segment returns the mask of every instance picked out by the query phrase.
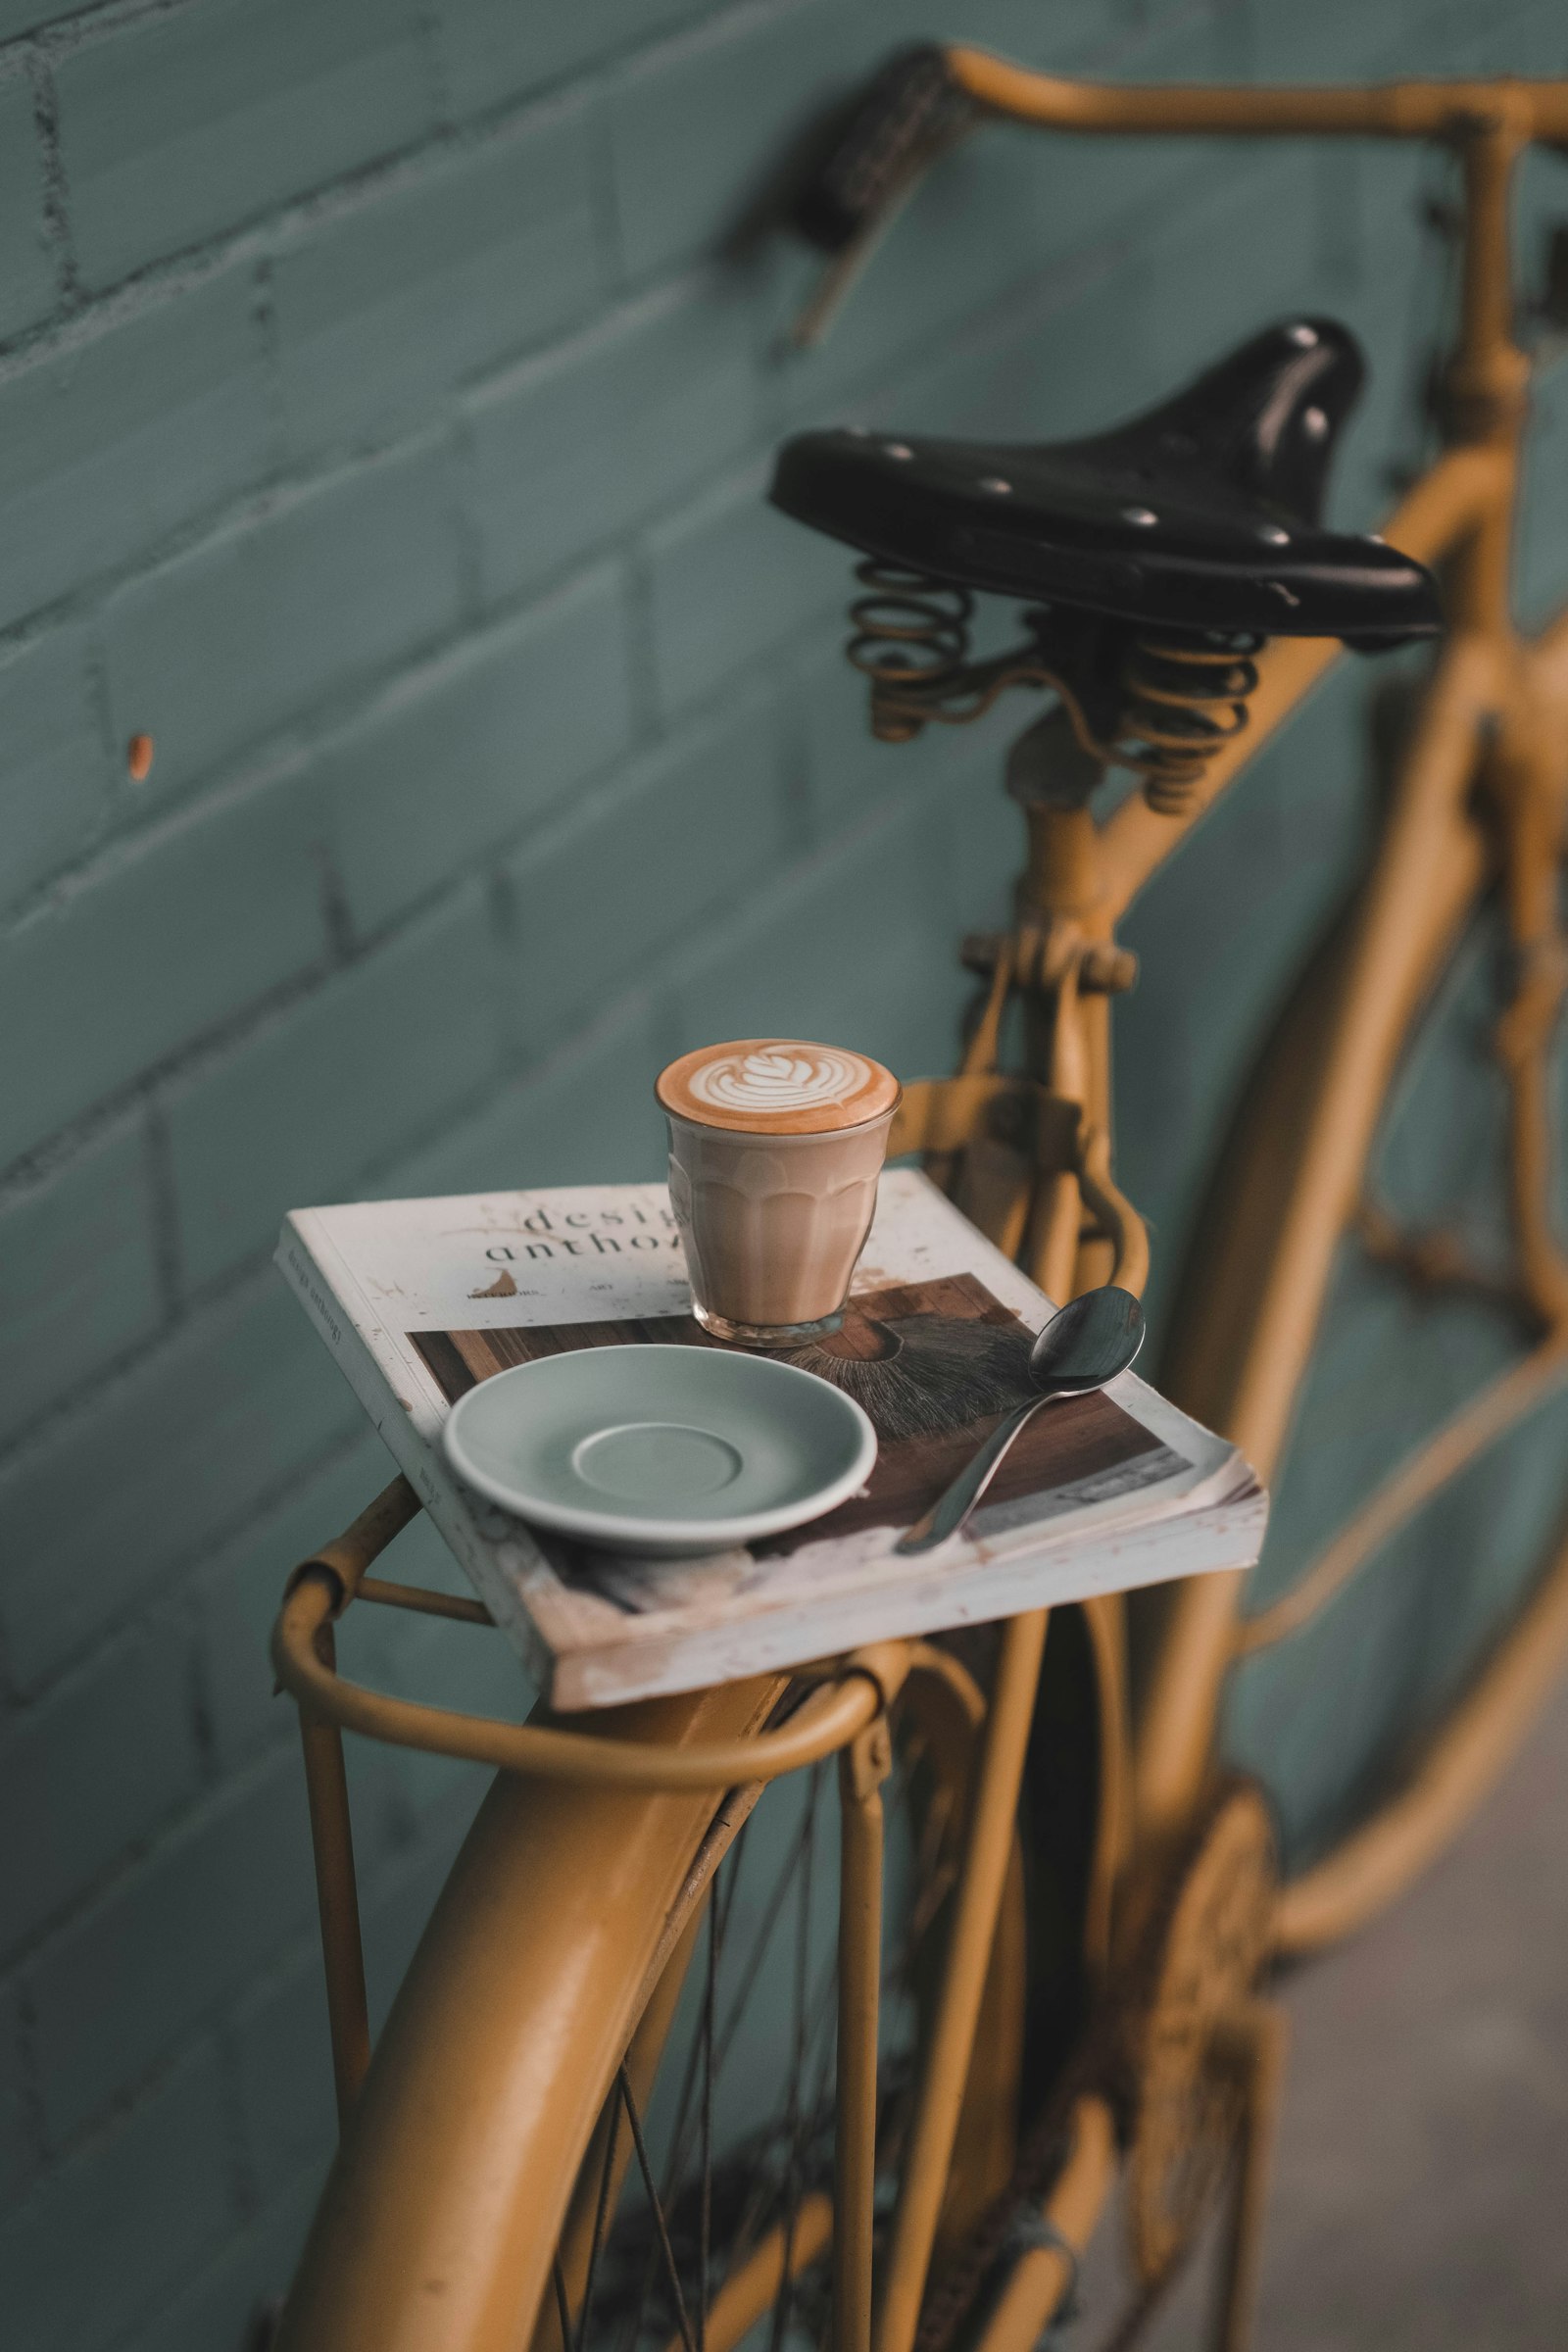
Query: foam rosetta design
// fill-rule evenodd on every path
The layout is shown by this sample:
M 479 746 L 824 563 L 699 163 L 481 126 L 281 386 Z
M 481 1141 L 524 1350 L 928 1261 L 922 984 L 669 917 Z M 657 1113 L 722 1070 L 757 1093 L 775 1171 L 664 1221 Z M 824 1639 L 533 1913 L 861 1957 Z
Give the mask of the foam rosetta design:
M 699 1102 L 711 1107 L 759 1115 L 790 1112 L 847 1101 L 864 1089 L 873 1074 L 871 1066 L 859 1055 L 836 1050 L 820 1049 L 809 1051 L 763 1051 L 718 1057 L 695 1069 L 688 1078 L 689 1093 Z
M 656 1095 L 666 1111 L 702 1126 L 777 1140 L 795 1136 L 834 1134 L 893 1112 L 899 1099 L 898 1080 L 882 1064 L 856 1051 L 794 1038 L 754 1037 L 694 1049 L 667 1065 L 657 1080 Z

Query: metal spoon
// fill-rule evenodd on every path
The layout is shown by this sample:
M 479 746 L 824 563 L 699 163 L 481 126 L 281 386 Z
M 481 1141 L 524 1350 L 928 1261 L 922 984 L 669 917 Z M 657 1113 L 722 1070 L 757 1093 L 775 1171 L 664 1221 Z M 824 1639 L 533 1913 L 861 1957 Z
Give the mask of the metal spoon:
M 1084 1394 L 1101 1388 L 1133 1363 L 1144 1339 L 1144 1318 L 1139 1300 L 1124 1289 L 1107 1285 L 1084 1293 L 1059 1310 L 1036 1336 L 1027 1366 L 1036 1392 L 1000 1424 L 923 1516 L 909 1528 L 894 1547 L 899 1554 L 916 1553 L 935 1547 L 956 1533 L 984 1494 L 1011 1445 L 1038 1409 L 1054 1398 Z

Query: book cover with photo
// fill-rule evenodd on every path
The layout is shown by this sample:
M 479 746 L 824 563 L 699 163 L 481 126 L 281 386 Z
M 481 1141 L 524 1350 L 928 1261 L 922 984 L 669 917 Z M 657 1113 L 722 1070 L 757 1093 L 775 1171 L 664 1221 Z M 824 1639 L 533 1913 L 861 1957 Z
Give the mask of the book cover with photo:
M 1250 1565 L 1261 1546 L 1267 1501 L 1243 1457 L 1129 1373 L 1093 1395 L 1052 1402 L 1027 1426 L 963 1534 L 927 1558 L 895 1555 L 897 1536 L 930 1504 L 1001 1416 L 1027 1395 L 1027 1351 L 1051 1302 L 919 1174 L 887 1172 L 841 1333 L 786 1355 L 848 1392 L 877 1428 L 879 1454 L 866 1488 L 821 1519 L 742 1549 L 676 1562 L 600 1550 L 530 1527 L 463 1488 L 441 1452 L 441 1427 L 453 1402 L 480 1380 L 549 1353 L 639 1340 L 717 1348 L 692 1317 L 680 1244 L 663 1188 L 654 1185 L 571 1188 L 295 1210 L 283 1227 L 277 1262 L 482 1597 L 557 1707 L 589 1708 L 803 1663 L 869 1641 L 920 1634 L 1180 1576 Z

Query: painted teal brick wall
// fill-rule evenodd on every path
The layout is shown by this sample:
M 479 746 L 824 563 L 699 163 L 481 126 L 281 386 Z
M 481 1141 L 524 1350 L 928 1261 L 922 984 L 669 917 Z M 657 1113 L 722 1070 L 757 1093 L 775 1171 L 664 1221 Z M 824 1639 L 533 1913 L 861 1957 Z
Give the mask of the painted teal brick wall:
M 772 175 L 805 124 L 897 40 L 946 29 L 1058 68 L 1155 77 L 1568 70 L 1558 0 L 953 0 L 948 13 L 886 0 L 240 0 L 0 1 L 0 2311 L 27 2352 L 234 2352 L 252 2302 L 286 2277 L 331 2137 L 298 1776 L 263 1649 L 283 1569 L 381 1482 L 378 1446 L 266 1262 L 278 1214 L 302 1199 L 654 1172 L 651 1071 L 702 1036 L 768 1026 L 852 1037 L 910 1072 L 949 1061 L 959 1004 L 950 943 L 997 910 L 1016 843 L 994 774 L 1008 720 L 893 754 L 870 743 L 837 648 L 846 564 L 760 503 L 768 447 L 798 420 L 850 416 L 1039 434 L 1087 428 L 1154 394 L 1269 317 L 1305 303 L 1345 315 L 1369 341 L 1377 372 L 1341 474 L 1341 513 L 1370 524 L 1410 443 L 1409 397 L 1433 316 L 1419 162 L 1369 152 L 986 139 L 951 159 L 916 201 L 824 351 L 789 357 L 780 337 L 811 264 L 754 225 Z M 1136 915 L 1148 979 L 1120 1022 L 1125 1174 L 1173 1260 L 1222 1107 L 1297 956 L 1341 888 L 1371 806 L 1358 727 L 1369 678 L 1350 670 L 1302 717 Z M 471 1776 L 436 1762 L 368 1752 L 354 1759 L 375 2002 L 383 2007 L 476 1795 Z M 515 1712 L 528 1698 L 501 1648 L 416 1623 L 348 1630 L 353 1662 L 421 1691 Z M 1523 567 L 1535 606 L 1568 584 L 1564 392 L 1545 386 Z M 126 739 L 156 737 L 152 774 L 129 779 Z M 454 1573 L 413 1533 L 414 1572 Z

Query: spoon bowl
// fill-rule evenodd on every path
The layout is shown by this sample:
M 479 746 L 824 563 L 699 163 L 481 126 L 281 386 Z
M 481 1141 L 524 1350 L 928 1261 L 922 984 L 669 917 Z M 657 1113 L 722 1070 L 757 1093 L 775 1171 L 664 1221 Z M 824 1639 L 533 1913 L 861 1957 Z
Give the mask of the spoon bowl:
M 1037 1335 L 1029 1354 L 1029 1375 L 1036 1389 L 1057 1395 L 1088 1393 L 1102 1386 L 1132 1364 L 1145 1337 L 1141 1304 L 1131 1293 L 1107 1284 L 1081 1294 L 1056 1312 Z
M 1082 1294 L 1057 1311 L 1035 1338 L 1027 1364 L 1033 1393 L 1001 1423 L 924 1515 L 901 1539 L 894 1548 L 899 1554 L 920 1553 L 945 1542 L 959 1531 L 984 1494 L 1011 1445 L 1037 1410 L 1053 1399 L 1095 1392 L 1130 1366 L 1142 1346 L 1145 1328 L 1141 1304 L 1130 1292 L 1107 1284 Z

